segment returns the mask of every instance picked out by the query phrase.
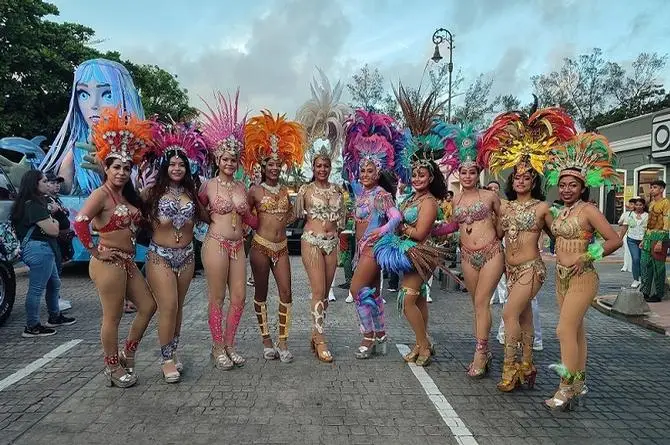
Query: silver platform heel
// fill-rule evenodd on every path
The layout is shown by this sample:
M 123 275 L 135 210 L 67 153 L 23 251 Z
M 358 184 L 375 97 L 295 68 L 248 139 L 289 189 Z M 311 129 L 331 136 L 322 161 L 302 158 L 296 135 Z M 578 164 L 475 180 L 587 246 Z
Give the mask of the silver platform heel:
M 386 355 L 388 351 L 388 334 L 387 336 L 386 334 L 381 337 L 376 337 L 375 340 L 375 353 L 382 355 Z
M 374 338 L 364 337 L 363 340 L 372 342 L 371 346 L 360 345 L 355 353 L 355 357 L 358 359 L 367 359 L 375 353 L 376 347 L 376 343 Z

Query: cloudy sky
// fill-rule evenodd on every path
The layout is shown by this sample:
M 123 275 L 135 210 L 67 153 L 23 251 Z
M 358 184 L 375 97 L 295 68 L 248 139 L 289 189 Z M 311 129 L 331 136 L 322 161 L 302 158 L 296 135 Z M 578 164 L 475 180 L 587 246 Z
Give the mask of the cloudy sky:
M 357 69 L 365 63 L 378 67 L 384 75 L 388 86 L 399 79 L 410 85 L 418 83 L 427 60 L 433 53 L 431 37 L 436 28 L 445 27 L 455 35 L 454 68 L 462 70 L 467 82 L 483 72 L 494 77 L 493 94 L 515 94 L 525 102 L 530 100 L 530 76 L 557 68 L 563 57 L 577 55 L 596 47 L 603 48 L 605 58 L 625 64 L 642 51 L 666 53 L 670 47 L 670 12 L 666 0 L 544 0 L 442 0 L 258 0 L 251 2 L 224 0 L 167 0 L 159 1 L 121 0 L 50 0 L 60 9 L 60 17 L 51 19 L 80 23 L 92 27 L 103 42 L 96 46 L 102 50 L 118 50 L 124 58 L 135 62 L 156 64 L 177 75 L 182 85 L 188 89 L 193 106 L 201 106 L 199 95 L 209 98 L 213 89 L 231 90 L 240 85 L 243 103 L 254 111 L 265 107 L 293 116 L 297 108 L 309 95 L 309 83 L 317 65 L 334 81 L 341 80 L 346 83 Z M 670 65 L 662 74 L 667 85 L 670 81 Z

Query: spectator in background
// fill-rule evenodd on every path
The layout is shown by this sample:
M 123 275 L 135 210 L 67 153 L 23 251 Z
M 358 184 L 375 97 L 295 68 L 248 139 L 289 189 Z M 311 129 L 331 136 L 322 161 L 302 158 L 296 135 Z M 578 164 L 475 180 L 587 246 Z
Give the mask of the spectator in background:
M 13 203 L 10 213 L 10 221 L 22 246 L 21 259 L 29 267 L 29 281 L 25 304 L 27 321 L 22 336 L 28 338 L 53 335 L 57 332 L 52 327 L 75 324 L 75 319 L 63 315 L 58 306 L 58 299 L 61 283 L 58 272 L 58 265 L 60 261 L 60 252 L 56 240 L 59 233 L 59 224 L 48 211 L 46 196 L 49 192 L 49 185 L 43 173 L 38 170 L 29 170 L 22 178 L 17 198 Z M 45 327 L 40 322 L 40 299 L 45 296 L 49 317 Z
M 648 214 L 645 210 L 646 204 L 643 198 L 635 198 L 628 201 L 633 203 L 633 210 L 624 212 L 619 222 L 621 229 L 619 234 L 627 249 L 631 258 L 632 271 L 634 280 L 631 285 L 632 288 L 637 288 L 640 284 L 641 266 L 640 268 L 641 256 L 641 252 L 640 245 L 643 239 L 648 219 Z
M 621 269 L 622 272 L 632 272 L 632 262 L 631 251 L 626 241 L 623 237 L 627 236 L 626 235 L 626 229 L 622 227 L 627 223 L 628 219 L 633 212 L 635 204 L 638 198 L 634 196 L 634 198 L 629 199 L 625 206 L 625 208 L 620 217 L 618 221 L 618 224 L 622 230 L 621 229 L 619 233 L 622 238 L 623 243 L 624 247 L 624 261 L 623 265 Z
M 500 184 L 499 182 L 495 180 L 490 180 L 485 188 L 496 193 L 497 194 L 499 194 L 500 190 Z
M 48 185 L 48 192 L 46 195 L 48 209 L 53 218 L 59 223 L 59 234 L 57 238 L 57 242 L 60 253 L 60 260 L 57 265 L 59 277 L 62 275 L 63 263 L 69 261 L 73 258 L 74 252 L 72 241 L 74 237 L 74 233 L 71 228 L 69 218 L 70 214 L 69 210 L 65 207 L 59 197 L 61 185 L 64 181 L 64 178 L 56 176 L 53 172 L 46 173 L 46 178 Z M 70 301 L 64 299 L 59 296 L 59 307 L 60 311 L 70 310 L 72 306 Z
M 641 257 L 641 283 L 640 290 L 643 294 L 646 301 L 651 302 L 660 302 L 665 295 L 666 270 L 665 266 L 668 248 L 668 233 L 670 229 L 670 200 L 664 197 L 666 183 L 661 180 L 655 180 L 650 185 L 649 193 L 651 198 L 649 206 L 649 214 L 645 232 L 641 246 L 642 250 Z

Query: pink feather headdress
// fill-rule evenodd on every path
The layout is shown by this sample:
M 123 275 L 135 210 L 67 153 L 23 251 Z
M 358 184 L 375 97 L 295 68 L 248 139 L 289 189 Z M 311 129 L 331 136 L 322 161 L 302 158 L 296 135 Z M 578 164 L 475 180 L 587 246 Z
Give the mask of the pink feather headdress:
M 190 162 L 195 163 L 202 167 L 206 166 L 207 158 L 207 146 L 203 137 L 194 127 L 190 127 L 184 124 L 164 124 L 156 121 L 153 126 L 153 136 L 154 144 L 151 151 L 157 158 L 161 158 L 171 151 L 177 151 L 183 153 Z
M 358 179 L 360 169 L 366 162 L 373 162 L 378 169 L 393 169 L 396 153 L 402 151 L 404 144 L 404 138 L 395 120 L 391 116 L 358 109 L 353 117 L 345 124 L 346 132 L 346 139 L 343 153 L 345 169 L 351 179 Z
M 208 149 L 216 162 L 220 156 L 227 152 L 232 154 L 239 160 L 244 154 L 244 130 L 246 123 L 246 113 L 240 120 L 238 116 L 238 109 L 239 89 L 235 93 L 234 100 L 231 100 L 230 95 L 227 100 L 221 92 L 215 92 L 216 105 L 214 109 L 203 99 L 209 113 L 201 111 L 202 119 L 201 130 Z

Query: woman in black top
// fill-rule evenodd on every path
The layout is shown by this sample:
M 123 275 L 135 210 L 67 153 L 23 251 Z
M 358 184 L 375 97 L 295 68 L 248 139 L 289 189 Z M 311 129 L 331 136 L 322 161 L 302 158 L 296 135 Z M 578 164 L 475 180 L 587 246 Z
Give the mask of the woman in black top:
M 10 220 L 21 243 L 21 258 L 29 268 L 29 283 L 26 299 L 27 322 L 22 337 L 48 336 L 57 333 L 52 327 L 73 324 L 76 319 L 60 314 L 58 300 L 61 282 L 59 277 L 57 264 L 60 264 L 60 254 L 56 239 L 59 233 L 59 224 L 50 214 L 45 196 L 48 190 L 48 184 L 43 173 L 37 170 L 31 170 L 24 175 L 21 181 L 18 196 L 11 209 Z M 45 294 L 49 317 L 45 327 L 40 324 L 40 299 Z

